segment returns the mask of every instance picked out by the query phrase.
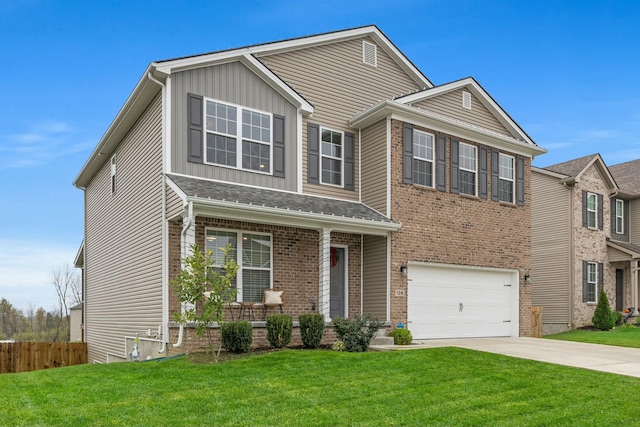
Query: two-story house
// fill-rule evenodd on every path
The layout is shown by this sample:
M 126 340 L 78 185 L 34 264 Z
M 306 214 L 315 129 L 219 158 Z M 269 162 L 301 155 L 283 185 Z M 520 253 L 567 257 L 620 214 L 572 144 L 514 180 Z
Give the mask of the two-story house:
M 177 274 L 193 243 L 214 252 L 230 243 L 238 256 L 237 302 L 259 302 L 265 289 L 283 290 L 286 312 L 296 317 L 315 308 L 328 319 L 367 313 L 391 323 L 406 323 L 415 338 L 530 335 L 530 288 L 525 278 L 530 273 L 530 165 L 533 157 L 544 153 L 472 77 L 435 87 L 375 25 L 342 31 L 151 63 L 73 183 L 85 191 L 85 233 L 82 255 L 85 283 L 85 336 L 92 362 L 125 360 L 137 333 L 147 345 L 141 357 L 161 356 L 200 346 L 192 328 L 173 323 L 173 314 L 183 309 L 168 284 Z M 259 334 L 265 323 L 258 318 L 253 324 Z
M 640 257 L 639 220 L 636 205 L 640 195 L 637 188 L 638 162 L 633 162 L 607 167 L 599 153 L 542 168 L 532 168 L 532 304 L 542 306 L 543 334 L 562 332 L 573 328 L 591 325 L 600 290 L 604 288 L 612 308 L 621 311 L 629 307 L 638 307 L 638 261 Z

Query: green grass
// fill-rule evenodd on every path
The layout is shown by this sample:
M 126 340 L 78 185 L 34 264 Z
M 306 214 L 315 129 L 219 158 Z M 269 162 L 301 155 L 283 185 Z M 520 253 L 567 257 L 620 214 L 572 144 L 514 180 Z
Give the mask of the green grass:
M 530 426 L 623 426 L 638 425 L 637 403 L 621 392 L 639 390 L 640 379 L 596 372 L 456 348 L 388 352 L 342 353 L 321 350 L 286 350 L 214 364 L 195 364 L 184 358 L 155 362 L 76 366 L 28 373 L 0 375 L 2 402 L 0 409 L 0 425 L 23 426 L 48 425 L 73 426 L 118 426 L 277 425 L 289 426 L 364 425 Z
M 617 327 L 609 331 L 575 330 L 563 333 L 545 336 L 543 337 L 549 339 L 572 341 L 600 344 L 625 347 L 640 348 L 640 327 L 633 328 L 621 327 Z

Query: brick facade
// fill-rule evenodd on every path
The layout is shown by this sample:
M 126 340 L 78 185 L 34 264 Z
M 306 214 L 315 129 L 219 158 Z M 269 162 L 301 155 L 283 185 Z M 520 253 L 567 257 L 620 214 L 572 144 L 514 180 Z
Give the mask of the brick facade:
M 604 288 L 612 308 L 615 308 L 615 268 L 611 268 L 607 255 L 608 251 L 606 239 L 610 236 L 610 203 L 609 194 L 610 190 L 597 168 L 593 164 L 580 176 L 580 181 L 575 184 L 573 195 L 573 220 L 574 228 L 573 232 L 574 258 L 575 262 L 573 266 L 574 272 L 573 312 L 574 328 L 592 324 L 592 318 L 597 304 L 583 302 L 583 261 L 603 263 L 604 275 Z M 603 196 L 603 215 L 604 223 L 602 229 L 590 229 L 582 225 L 582 204 L 583 190 Z
M 420 261 L 447 264 L 510 269 L 520 271 L 520 312 L 519 327 L 521 336 L 531 336 L 531 286 L 523 281 L 524 275 L 530 272 L 530 159 L 525 159 L 525 205 L 521 206 L 484 199 L 478 197 L 449 193 L 450 156 L 448 147 L 446 161 L 447 191 L 443 192 L 427 187 L 403 183 L 402 133 L 403 123 L 392 119 L 391 191 L 392 195 L 392 219 L 402 224 L 402 228 L 393 234 L 392 244 L 391 287 L 391 319 L 393 324 L 407 321 L 407 278 L 400 273 L 400 265 L 409 261 Z M 421 130 L 438 135 L 435 130 L 416 127 Z M 396 290 L 401 290 L 405 296 L 396 296 Z M 459 140 L 477 146 L 474 141 Z M 487 170 L 491 170 L 491 156 Z M 491 193 L 491 183 L 489 179 L 489 196 Z

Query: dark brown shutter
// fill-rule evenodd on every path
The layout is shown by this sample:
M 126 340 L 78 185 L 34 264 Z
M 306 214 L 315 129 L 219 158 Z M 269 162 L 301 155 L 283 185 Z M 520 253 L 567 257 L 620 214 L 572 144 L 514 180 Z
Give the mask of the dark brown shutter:
M 285 177 L 285 118 L 286 117 L 274 114 L 273 119 L 273 177 Z
M 307 131 L 307 141 L 308 145 L 307 154 L 307 166 L 308 176 L 307 178 L 309 183 L 318 184 L 319 182 L 319 163 L 320 159 L 319 154 L 319 125 L 309 123 Z
M 204 159 L 203 152 L 204 141 L 203 134 L 203 96 L 188 93 L 187 96 L 187 117 L 188 125 L 187 148 L 188 151 L 187 158 L 189 162 L 199 163 L 203 163 Z
M 409 184 L 413 184 L 413 126 L 405 123 L 403 127 L 403 182 Z
M 344 157 L 344 188 L 347 190 L 355 190 L 355 159 L 354 153 L 355 151 L 354 146 L 355 138 L 354 134 L 350 133 L 345 133 L 344 139 L 345 137 L 344 146 L 345 150 Z
M 452 139 L 450 141 L 450 153 L 451 157 L 450 162 L 451 162 L 450 181 L 450 191 L 453 193 L 459 193 L 459 141 Z
M 598 229 L 603 230 L 603 223 L 604 219 L 603 214 L 603 199 L 604 199 L 602 194 L 597 194 L 597 204 L 598 204 L 597 208 L 598 228 Z
M 599 293 L 602 291 L 604 283 L 604 267 L 603 263 L 598 263 L 598 280 L 597 293 L 597 297 L 599 297 Z
M 525 164 L 523 156 L 518 155 L 516 162 L 516 190 L 516 203 L 521 206 L 525 204 L 525 173 L 524 166 Z
M 479 148 L 479 161 L 480 165 L 479 178 L 479 195 L 481 198 L 488 199 L 488 152 L 487 147 L 481 146 Z
M 582 298 L 582 302 L 588 302 L 588 263 L 587 261 L 583 261 L 583 269 Z
M 446 191 L 446 135 L 438 135 L 436 139 L 436 157 L 437 161 L 436 166 L 436 179 L 437 189 L 440 191 Z
M 492 200 L 499 201 L 499 152 L 496 150 L 492 150 L 491 157 L 491 176 L 492 196 Z
M 582 223 L 583 227 L 587 227 L 588 225 L 587 210 L 587 200 L 588 194 L 587 196 L 587 191 L 583 190 L 582 193 Z

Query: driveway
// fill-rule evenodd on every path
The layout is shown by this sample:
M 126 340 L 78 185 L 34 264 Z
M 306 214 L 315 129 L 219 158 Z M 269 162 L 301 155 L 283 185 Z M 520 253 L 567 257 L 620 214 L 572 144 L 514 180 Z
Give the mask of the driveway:
M 438 339 L 430 340 L 415 340 L 410 346 L 371 346 L 371 350 L 406 350 L 424 348 L 451 347 L 457 347 L 527 359 L 612 373 L 640 378 L 640 349 L 545 339 L 521 337 L 505 337 L 501 338 Z

